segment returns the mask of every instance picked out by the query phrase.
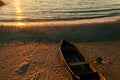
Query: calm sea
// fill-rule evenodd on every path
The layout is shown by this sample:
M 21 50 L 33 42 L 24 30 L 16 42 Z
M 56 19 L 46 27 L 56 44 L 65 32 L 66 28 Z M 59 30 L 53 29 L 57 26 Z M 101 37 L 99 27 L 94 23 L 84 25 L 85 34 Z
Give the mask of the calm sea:
M 96 18 L 113 17 L 120 17 L 120 0 L 1 0 L 3 1 L 8 4 L 0 8 L 0 22 L 7 22 L 22 21 L 33 22 L 46 21 L 67 20 L 76 20 L 91 19 Z

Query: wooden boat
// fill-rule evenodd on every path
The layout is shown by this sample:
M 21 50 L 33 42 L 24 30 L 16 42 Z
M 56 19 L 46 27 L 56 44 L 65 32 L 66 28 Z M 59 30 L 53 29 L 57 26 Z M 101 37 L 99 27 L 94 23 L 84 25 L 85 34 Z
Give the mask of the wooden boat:
M 73 78 L 73 80 L 106 80 L 100 71 L 86 58 L 88 57 L 86 57 L 80 53 L 74 45 L 70 43 L 65 40 L 62 40 L 60 47 L 61 57 L 62 55 L 63 60 L 68 68 Z

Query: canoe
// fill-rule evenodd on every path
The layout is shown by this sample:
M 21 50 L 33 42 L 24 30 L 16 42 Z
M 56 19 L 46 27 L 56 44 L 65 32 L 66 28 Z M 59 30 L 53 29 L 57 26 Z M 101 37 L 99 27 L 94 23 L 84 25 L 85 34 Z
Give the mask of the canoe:
M 73 80 L 106 80 L 105 78 L 98 68 L 94 67 L 96 66 L 94 65 L 89 61 L 87 57 L 80 53 L 74 45 L 65 40 L 62 40 L 60 44 L 60 52 L 63 60 L 70 72 L 72 76 Z

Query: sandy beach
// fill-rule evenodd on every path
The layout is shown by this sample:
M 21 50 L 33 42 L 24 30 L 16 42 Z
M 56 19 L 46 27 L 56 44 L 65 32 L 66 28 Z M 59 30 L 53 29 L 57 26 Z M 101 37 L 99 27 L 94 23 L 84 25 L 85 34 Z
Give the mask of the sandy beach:
M 66 66 L 61 58 L 59 48 L 59 44 L 62 39 L 66 39 L 72 43 L 77 47 L 80 52 L 87 56 L 89 60 L 98 67 L 107 80 L 119 80 L 120 78 L 119 73 L 120 75 L 120 24 L 119 20 L 117 21 L 111 22 L 91 23 L 72 25 L 67 25 L 61 24 L 63 25 L 58 25 L 50 24 L 51 27 L 46 26 L 42 27 L 39 25 L 35 26 L 31 25 L 22 27 L 22 25 L 17 27 L 11 26 L 5 26 L 1 25 L 0 28 L 0 80 L 71 80 L 71 76 Z M 102 57 L 103 60 L 101 65 L 96 65 L 96 60 L 98 57 Z

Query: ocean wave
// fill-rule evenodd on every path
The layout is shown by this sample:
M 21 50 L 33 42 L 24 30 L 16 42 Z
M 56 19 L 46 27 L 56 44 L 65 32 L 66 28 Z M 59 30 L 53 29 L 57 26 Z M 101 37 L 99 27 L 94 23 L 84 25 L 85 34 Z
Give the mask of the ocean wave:
M 69 1 L 69 0 L 66 1 L 61 3 L 57 2 L 56 1 L 54 5 L 52 0 L 36 0 L 35 2 L 31 0 L 27 1 L 15 1 L 13 0 L 13 2 L 4 7 L 0 8 L 0 22 L 15 22 L 19 21 L 30 22 L 52 21 L 56 21 L 73 20 L 91 19 L 98 18 L 111 17 L 115 17 L 120 16 L 120 3 L 115 2 L 113 3 L 109 1 L 105 1 L 101 0 L 100 1 L 94 0 L 93 1 L 85 0 L 86 1 L 78 0 L 74 1 L 74 0 Z M 18 8 L 18 12 L 16 7 L 17 6 Z M 18 4 L 16 5 L 15 7 L 15 4 Z M 32 4 L 33 3 L 35 4 Z

